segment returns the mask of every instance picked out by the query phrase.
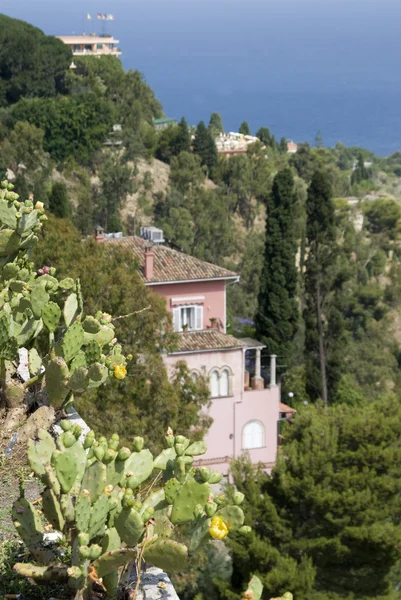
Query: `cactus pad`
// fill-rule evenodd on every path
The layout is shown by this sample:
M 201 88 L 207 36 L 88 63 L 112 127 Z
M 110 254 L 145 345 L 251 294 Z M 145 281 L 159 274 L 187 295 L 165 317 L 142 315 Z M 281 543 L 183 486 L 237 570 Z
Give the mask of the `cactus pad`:
M 60 320 L 61 315 L 61 311 L 59 307 L 56 303 L 52 302 L 48 302 L 43 308 L 42 312 L 42 316 L 43 322 L 45 326 L 50 332 L 54 332 L 57 328 Z
M 206 516 L 204 516 L 197 520 L 191 532 L 191 537 L 190 541 L 189 550 L 191 553 L 196 551 L 205 543 L 210 539 L 209 528 L 211 523 L 211 519 Z
M 89 491 L 91 503 L 94 503 L 97 499 L 103 492 L 105 487 L 107 484 L 107 469 L 106 465 L 98 461 L 96 461 L 86 468 L 85 473 L 83 477 L 81 489 Z
M 186 448 L 185 453 L 186 455 L 195 456 L 202 455 L 206 453 L 207 447 L 205 442 L 203 441 L 198 441 L 193 443 Z
M 93 564 L 93 565 L 99 577 L 103 577 L 116 570 L 137 558 L 137 552 L 135 549 L 127 548 L 122 548 L 102 554 Z
M 35 444 L 32 440 L 28 440 L 28 451 L 27 453 L 30 466 L 33 471 L 39 476 L 45 475 L 45 465 L 50 464 L 52 454 L 56 448 L 55 444 L 50 434 L 44 430 L 39 430 L 38 434 L 39 442 Z
M 71 489 L 74 483 L 78 473 L 78 468 L 71 453 L 64 451 L 66 452 L 55 451 L 52 455 L 52 464 L 56 472 L 57 478 L 60 484 L 61 489 L 64 493 L 68 493 Z
M 216 513 L 217 516 L 221 516 L 227 524 L 229 530 L 237 530 L 241 528 L 244 523 L 244 514 L 242 510 L 239 506 L 233 505 L 229 505 L 224 507 Z
M 14 502 L 12 510 L 12 517 L 16 528 L 25 543 L 29 547 L 39 545 L 43 540 L 43 536 L 44 530 L 38 513 L 31 503 L 24 498 L 21 498 Z
M 76 368 L 68 381 L 68 386 L 72 391 L 77 393 L 85 391 L 89 384 L 88 370 L 82 366 Z
M 144 531 L 144 524 L 140 515 L 134 508 L 123 508 L 119 515 L 115 518 L 115 526 L 122 540 L 129 546 L 133 547 L 138 543 Z
M 139 452 L 133 452 L 129 458 L 124 463 L 124 470 L 125 474 L 130 472 L 133 473 L 131 480 L 134 479 L 134 486 L 137 487 L 150 476 L 153 470 L 153 457 L 151 453 L 148 449 L 146 449 Z
M 60 407 L 62 403 L 65 399 L 69 391 L 66 386 L 69 374 L 68 368 L 65 361 L 60 357 L 50 360 L 46 369 L 45 375 L 50 404 L 56 407 Z
M 74 357 L 79 351 L 84 341 L 84 334 L 83 329 L 81 324 L 77 322 L 70 327 L 68 329 L 61 343 L 62 353 L 64 358 L 67 363 L 74 358 Z
M 56 496 L 52 490 L 48 488 L 43 492 L 42 497 L 42 509 L 45 516 L 48 521 L 53 527 L 55 529 L 62 532 L 64 525 L 64 518 L 62 513 L 61 508 Z
M 106 494 L 102 494 L 99 498 L 94 504 L 92 508 L 89 523 L 89 527 L 88 532 L 91 539 L 97 535 L 103 532 L 104 528 L 107 518 L 109 510 L 109 498 Z
M 50 297 L 43 284 L 37 283 L 33 288 L 30 296 L 30 300 L 33 314 L 36 319 L 40 319 L 42 315 L 42 311 L 47 303 L 49 302 Z
M 185 569 L 188 557 L 188 550 L 186 546 L 172 540 L 166 539 L 168 540 L 157 540 L 146 545 L 143 555 L 145 561 L 166 571 Z
M 100 361 L 102 351 L 99 342 L 96 340 L 92 340 L 86 345 L 85 349 L 85 353 L 87 362 L 88 365 L 92 365 L 92 364 L 97 362 Z
M 28 359 L 29 371 L 32 376 L 36 376 L 40 371 L 42 364 L 42 360 L 39 354 L 35 348 L 33 348 L 29 350 L 28 355 Z
M 76 526 L 78 531 L 83 533 L 87 533 L 89 522 L 91 515 L 91 505 L 89 496 L 85 493 L 81 493 L 77 501 L 75 508 L 75 512 Z
M 194 518 L 194 511 L 197 505 L 204 506 L 210 494 L 210 489 L 207 483 L 199 483 L 194 480 L 189 480 L 181 486 L 174 500 L 171 520 L 173 524 L 178 524 L 190 521 Z
M 169 468 L 172 469 L 174 460 L 176 458 L 177 454 L 174 448 L 166 448 L 155 458 L 154 463 L 154 467 L 161 470 L 165 470 Z
M 67 327 L 69 327 L 75 320 L 79 313 L 77 294 L 72 292 L 68 297 L 64 305 L 63 316 L 64 314 L 64 320 Z

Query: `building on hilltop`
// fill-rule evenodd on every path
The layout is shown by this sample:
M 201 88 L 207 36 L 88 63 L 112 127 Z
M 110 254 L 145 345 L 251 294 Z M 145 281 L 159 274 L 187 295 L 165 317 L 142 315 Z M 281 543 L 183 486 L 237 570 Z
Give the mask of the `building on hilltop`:
M 163 230 L 152 228 L 142 228 L 140 237 L 105 234 L 101 228 L 96 228 L 96 241 L 111 245 L 116 245 L 131 251 L 145 285 L 165 299 L 167 308 L 172 314 L 174 329 L 180 333 L 178 345 L 175 351 L 163 357 L 168 370 L 178 361 L 185 360 L 194 380 L 203 373 L 209 378 L 211 402 L 209 413 L 213 419 L 213 423 L 206 437 L 208 451 L 197 464 L 213 466 L 227 476 L 230 461 L 248 450 L 253 463 L 262 463 L 269 471 L 275 463 L 278 443 L 278 423 L 283 412 L 280 408 L 280 389 L 276 382 L 276 356 L 270 357 L 270 372 L 266 382 L 261 373 L 261 355 L 264 345 L 250 338 L 238 339 L 226 333 L 226 286 L 239 282 L 237 273 L 206 262 L 163 245 Z
M 287 153 L 292 153 L 290 154 L 296 153 L 298 149 L 298 145 L 294 142 L 291 140 L 287 142 Z
M 248 148 L 250 145 L 261 141 L 257 137 L 234 132 L 230 132 L 228 133 L 222 133 L 215 139 L 216 147 L 218 154 L 224 155 L 228 157 L 247 153 Z
M 154 119 L 153 122 L 155 128 L 158 132 L 170 126 L 173 126 L 177 124 L 177 120 L 174 118 L 163 117 L 163 118 Z
M 79 35 L 57 36 L 62 42 L 69 46 L 72 51 L 73 56 L 115 56 L 119 56 L 123 53 L 116 45 L 120 42 L 109 35 L 103 35 L 99 36 L 92 34 L 90 35 Z

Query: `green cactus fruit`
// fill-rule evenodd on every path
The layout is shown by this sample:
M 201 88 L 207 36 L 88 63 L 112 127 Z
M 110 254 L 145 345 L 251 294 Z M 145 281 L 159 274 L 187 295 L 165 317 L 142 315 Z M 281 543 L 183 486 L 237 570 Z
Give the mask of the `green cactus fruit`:
M 130 472 L 134 473 L 134 478 L 138 485 L 145 481 L 151 474 L 153 470 L 153 457 L 151 453 L 148 449 L 144 449 L 139 452 L 133 452 L 129 458 L 124 462 L 124 470 L 125 474 Z
M 227 503 L 227 499 L 225 495 L 223 494 L 219 494 L 215 499 L 217 504 L 220 506 L 222 506 Z
M 171 434 L 171 435 L 169 434 L 165 436 L 165 439 L 167 448 L 171 448 L 174 446 L 175 442 L 175 437 Z
M 88 432 L 85 438 L 83 447 L 86 449 L 91 448 L 95 440 L 95 434 L 92 430 Z
M 189 480 L 182 485 L 174 499 L 171 517 L 172 524 L 179 524 L 190 521 L 193 519 L 195 507 L 199 504 L 203 507 L 206 503 L 210 494 L 210 489 L 207 483 L 199 483 L 194 480 Z
M 92 504 L 99 498 L 108 482 L 107 481 L 107 469 L 106 465 L 101 462 L 97 461 L 86 468 L 83 478 L 81 489 L 88 490 L 90 495 L 90 499 Z
M 210 469 L 207 467 L 201 467 L 199 470 L 199 474 L 202 480 L 202 481 L 207 482 L 209 481 L 211 472 L 210 473 Z
M 60 424 L 61 427 L 64 432 L 70 431 L 72 429 L 73 425 L 72 421 L 68 419 L 65 419 L 61 421 Z
M 103 460 L 103 462 L 107 465 L 113 461 L 114 461 L 117 455 L 117 452 L 114 450 L 110 448 L 106 450 L 105 449 Z
M 65 431 L 59 438 L 59 440 L 63 445 L 65 448 L 69 448 L 74 444 L 76 443 L 76 438 L 72 432 L 70 431 Z
M 88 532 L 89 522 L 91 515 L 91 506 L 89 494 L 88 490 L 83 490 L 79 496 L 75 507 L 76 523 L 76 527 L 79 532 L 84 533 L 88 536 L 86 543 L 88 543 L 90 538 Z
M 167 539 L 165 540 L 157 540 L 146 545 L 144 550 L 143 557 L 145 561 L 165 571 L 180 570 L 184 570 L 186 566 L 188 558 L 188 550 L 186 546 L 172 540 Z
M 73 459 L 71 454 L 66 452 L 61 452 L 57 450 L 53 452 L 51 461 L 56 473 L 61 489 L 64 493 L 68 493 L 71 489 L 74 483 L 78 473 L 78 468 Z
M 43 322 L 46 328 L 51 332 L 55 332 L 59 324 L 61 316 L 61 310 L 57 304 L 53 302 L 49 302 L 42 308 L 42 316 Z
M 261 581 L 257 576 L 253 576 L 249 582 L 248 587 L 243 596 L 245 598 L 251 600 L 260 600 L 263 592 L 263 585 Z M 287 600 L 292 600 L 292 594 L 290 599 Z
M 62 512 L 64 518 L 67 523 L 71 523 L 75 521 L 75 512 L 74 505 L 72 500 L 72 496 L 69 494 L 60 494 L 60 505 Z
M 14 502 L 12 509 L 12 516 L 16 529 L 26 545 L 28 547 L 42 544 L 44 531 L 40 516 L 32 504 L 24 498 L 21 498 Z
M 133 450 L 136 452 L 140 452 L 143 448 L 144 444 L 144 440 L 142 437 L 138 436 L 136 436 L 135 438 L 134 436 L 132 447 L 133 445 Z
M 120 461 L 125 461 L 130 457 L 131 453 L 130 449 L 126 447 L 122 447 L 119 451 L 117 456 L 117 460 Z
M 83 559 L 87 559 L 92 558 L 91 556 L 91 552 L 89 546 L 85 545 L 83 545 L 79 547 L 79 553 L 81 558 Z
M 238 491 L 236 491 L 233 495 L 233 501 L 235 505 L 239 505 L 242 504 L 243 501 L 245 496 L 244 495 L 244 494 Z
M 96 458 L 98 461 L 102 461 L 104 456 L 105 452 L 104 448 L 101 446 L 98 446 L 94 447 L 94 454 Z
M 216 512 L 218 507 L 216 503 L 214 502 L 207 502 L 205 506 L 205 510 L 207 517 L 213 517 Z
M 173 478 L 168 481 L 167 482 L 164 487 L 165 495 L 166 502 L 169 504 L 173 504 L 174 501 L 181 487 L 181 484 L 174 478 Z
M 56 448 L 54 441 L 50 434 L 43 429 L 38 431 L 39 442 L 35 444 L 32 440 L 28 440 L 28 451 L 27 453 L 30 466 L 33 471 L 39 476 L 45 475 L 45 465 L 50 464 L 52 454 Z
M 85 578 L 83 573 L 78 566 L 73 566 L 66 569 L 69 576 L 68 583 L 68 587 L 74 590 L 78 590 L 82 588 L 85 584 Z
M 49 400 L 51 405 L 59 408 L 65 399 L 69 391 L 66 386 L 68 379 L 69 371 L 65 361 L 60 357 L 58 357 L 49 361 L 45 373 L 47 392 L 48 390 Z
M 246 535 L 252 532 L 252 528 L 248 526 L 243 525 L 245 526 L 240 527 L 239 532 Z
M 115 520 L 115 526 L 122 540 L 130 547 L 136 546 L 144 532 L 144 524 L 142 519 L 138 512 L 133 508 L 123 508 Z
M 108 445 L 109 449 L 116 451 L 118 450 L 119 445 L 119 441 L 112 439 L 111 438 L 108 442 Z
M 102 549 L 100 545 L 96 544 L 92 544 L 90 547 L 90 558 L 93 560 L 95 560 L 100 557 L 102 553 Z
M 175 448 L 171 447 L 163 450 L 154 460 L 154 467 L 161 470 L 172 469 L 174 465 L 174 461 L 177 455 Z
M 137 550 L 130 548 L 120 548 L 103 554 L 92 564 L 99 577 L 103 577 L 117 570 L 121 567 L 137 558 Z
M 87 361 L 85 353 L 83 350 L 80 350 L 75 356 L 71 362 L 69 366 L 70 371 L 71 375 L 77 368 L 82 367 L 87 367 Z
M 207 543 L 210 539 L 209 531 L 211 520 L 206 515 L 197 520 L 194 527 L 192 528 L 190 541 L 189 548 L 190 553 L 194 553 L 203 545 Z
M 50 297 L 44 286 L 40 283 L 37 283 L 33 288 L 30 296 L 30 300 L 33 314 L 36 319 L 40 319 L 42 315 L 42 311 L 49 301 Z
M 183 455 L 185 451 L 185 446 L 182 444 L 177 444 L 176 442 L 175 446 L 175 450 L 177 454 L 177 456 L 183 456 Z
M 120 437 L 117 433 L 113 433 L 110 438 L 111 440 L 119 442 L 120 441 Z
M 84 333 L 81 323 L 76 322 L 68 328 L 61 343 L 61 348 L 63 357 L 67 363 L 74 358 L 74 357 L 79 351 L 84 341 Z
M 188 446 L 185 453 L 188 455 L 195 456 L 202 455 L 206 453 L 207 447 L 204 441 L 197 441 Z
M 122 504 L 123 508 L 125 508 L 129 509 L 134 507 L 135 501 L 133 496 L 132 495 L 130 496 L 126 493 L 129 491 L 133 492 L 132 491 L 132 490 L 127 489 L 122 499 Z
M 205 511 L 203 507 L 199 504 L 195 506 L 194 513 L 195 519 L 198 519 L 204 516 L 205 515 Z
M 219 510 L 216 514 L 217 516 L 221 516 L 227 524 L 229 531 L 233 530 L 234 531 L 238 530 L 243 526 L 245 517 L 243 512 L 241 508 L 237 506 L 233 505 L 228 505 Z
M 95 334 L 99 332 L 101 328 L 101 324 L 99 322 L 95 317 L 91 316 L 87 316 L 82 323 L 83 328 L 86 333 L 88 333 Z
M 70 327 L 77 317 L 79 313 L 78 298 L 76 293 L 71 293 L 66 300 L 63 311 L 64 320 L 67 327 Z
M 79 393 L 85 391 L 89 384 L 88 370 L 84 367 L 79 367 L 74 370 L 68 382 L 68 387 L 74 392 Z
M 17 251 L 19 247 L 20 243 L 20 237 L 16 232 L 11 229 L 2 229 L 0 239 L 0 257 L 5 257 L 10 255 Z
M 88 545 L 90 541 L 89 534 L 85 532 L 81 532 L 83 533 L 79 533 L 77 537 L 78 537 L 78 544 L 81 546 L 88 546 Z
M 220 483 L 223 478 L 223 476 L 220 472 L 216 471 L 211 473 L 208 483 L 211 484 L 215 484 Z
M 52 489 L 46 489 L 42 494 L 42 509 L 45 516 L 48 521 L 53 527 L 55 529 L 59 531 L 63 531 L 65 521 L 62 513 L 60 505 Z

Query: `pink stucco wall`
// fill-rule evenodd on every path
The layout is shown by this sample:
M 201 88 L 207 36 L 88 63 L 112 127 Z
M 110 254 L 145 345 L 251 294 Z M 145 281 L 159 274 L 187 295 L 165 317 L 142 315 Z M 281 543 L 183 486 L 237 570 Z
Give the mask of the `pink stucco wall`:
M 245 425 L 250 421 L 259 421 L 263 424 L 265 431 L 265 447 L 249 451 L 253 463 L 260 462 L 270 464 L 275 462 L 277 447 L 277 424 L 279 416 L 279 387 L 268 389 L 247 391 L 243 390 L 244 358 L 243 349 L 226 351 L 196 353 L 165 356 L 165 362 L 169 367 L 179 360 L 185 360 L 190 369 L 195 369 L 208 375 L 214 367 L 221 368 L 228 365 L 232 372 L 232 396 L 213 399 L 209 412 L 213 423 L 205 439 L 208 447 L 207 453 L 202 458 L 226 475 L 229 467 L 226 457 L 230 459 L 239 457 L 243 453 L 242 442 L 242 432 Z
M 161 285 L 149 286 L 154 292 L 166 298 L 167 307 L 171 312 L 173 307 L 179 305 L 179 302 L 172 302 L 172 298 L 188 298 L 205 297 L 200 300 L 194 300 L 194 304 L 202 304 L 204 308 L 203 313 L 203 328 L 206 329 L 210 324 L 210 318 L 221 319 L 225 330 L 226 323 L 225 302 L 225 289 L 226 281 L 187 282 Z M 190 300 L 185 300 L 182 304 L 190 304 Z

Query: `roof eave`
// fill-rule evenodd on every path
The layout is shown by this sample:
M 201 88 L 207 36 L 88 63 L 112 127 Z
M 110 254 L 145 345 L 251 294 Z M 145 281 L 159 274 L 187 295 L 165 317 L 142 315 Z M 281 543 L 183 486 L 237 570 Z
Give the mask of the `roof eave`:
M 168 353 L 168 355 L 172 355 L 193 354 L 203 353 L 214 352 L 230 351 L 237 350 L 244 350 L 243 346 L 238 346 L 234 347 L 228 347 L 210 348 L 206 349 L 188 350 L 180 350 Z
M 238 283 L 240 279 L 240 275 L 232 275 L 234 276 L 215 277 L 207 278 L 189 279 L 183 280 L 161 281 L 146 281 L 145 279 L 144 286 L 168 285 L 172 284 L 191 283 L 201 282 L 214 281 L 234 280 Z

